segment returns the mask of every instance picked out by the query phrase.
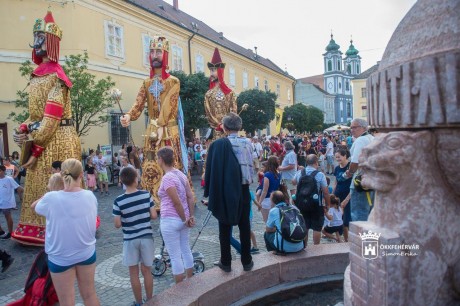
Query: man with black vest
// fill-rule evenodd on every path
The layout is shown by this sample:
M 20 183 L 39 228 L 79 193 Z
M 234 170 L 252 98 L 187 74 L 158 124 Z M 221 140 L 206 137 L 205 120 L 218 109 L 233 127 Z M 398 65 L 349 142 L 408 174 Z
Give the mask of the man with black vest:
M 244 137 L 238 137 L 238 132 L 242 127 L 242 120 L 236 113 L 230 113 L 222 119 L 223 130 L 227 136 L 214 141 L 209 148 L 206 162 L 205 183 L 204 197 L 209 197 L 208 208 L 219 222 L 219 236 L 221 255 L 220 261 L 217 265 L 225 272 L 231 272 L 231 259 L 230 241 L 232 226 L 237 224 L 240 232 L 241 250 L 241 261 L 245 271 L 250 271 L 254 265 L 250 251 L 251 246 L 250 235 L 250 223 L 249 214 L 251 208 L 249 186 L 253 181 L 253 170 L 252 147 L 251 141 Z

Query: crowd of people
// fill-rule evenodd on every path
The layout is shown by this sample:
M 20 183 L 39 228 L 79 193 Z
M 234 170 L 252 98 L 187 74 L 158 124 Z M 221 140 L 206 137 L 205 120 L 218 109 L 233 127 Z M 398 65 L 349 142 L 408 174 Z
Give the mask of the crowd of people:
M 96 248 L 96 231 L 99 224 L 98 199 L 109 196 L 109 180 L 118 177 L 123 193 L 114 199 L 112 210 L 114 227 L 123 231 L 123 265 L 128 266 L 135 306 L 143 304 L 141 280 L 138 273 L 143 274 L 146 299 L 153 297 L 153 280 L 150 271 L 154 258 L 154 244 L 151 220 L 158 217 L 157 210 L 161 213 L 160 230 L 172 264 L 172 271 L 176 284 L 193 276 L 193 257 L 189 244 L 190 228 L 195 226 L 195 197 L 191 182 L 191 173 L 201 176 L 203 192 L 208 209 L 218 221 L 220 259 L 214 264 L 227 273 L 232 270 L 231 245 L 241 254 L 241 263 L 244 271 L 251 271 L 255 264 L 253 255 L 258 253 L 259 248 L 251 223 L 254 204 L 260 212 L 266 226 L 264 237 L 266 249 L 278 253 L 300 252 L 308 244 L 308 231 L 312 228 L 314 245 L 320 243 L 321 235 L 339 242 L 348 239 L 347 227 L 350 221 L 365 221 L 372 207 L 373 193 L 359 185 L 359 156 L 363 148 L 373 140 L 367 129 L 367 121 L 356 119 L 350 124 L 351 136 L 338 132 L 301 135 L 264 135 L 241 137 L 242 119 L 237 113 L 245 110 L 246 104 L 238 110 L 237 96 L 224 82 L 225 65 L 217 48 L 207 65 L 210 71 L 209 89 L 204 96 L 204 108 L 209 127 L 206 139 L 195 138 L 187 143 L 184 133 L 184 117 L 180 97 L 180 80 L 168 73 L 169 41 L 164 36 L 153 36 L 149 43 L 150 74 L 142 83 L 132 107 L 119 118 L 123 128 L 147 114 L 148 118 L 143 148 L 128 144 L 107 158 L 101 150 L 91 150 L 88 157 L 80 163 L 81 143 L 74 125 L 70 91 L 73 84 L 58 62 L 62 31 L 49 10 L 45 17 L 36 19 L 33 30 L 32 60 L 38 66 L 32 73 L 29 85 L 29 118 L 13 130 L 13 141 L 27 153 L 22 166 L 18 152 L 2 158 L 0 169 L 0 211 L 5 217 L 7 228 L 0 227 L 0 239 L 13 239 L 25 245 L 45 246 L 46 265 L 55 288 L 52 305 L 58 299 L 61 306 L 75 305 L 75 279 L 85 305 L 100 306 L 95 288 Z M 21 211 L 17 229 L 13 230 L 12 210 L 16 208 L 16 192 L 21 202 Z M 5 250 L 0 250 L 3 273 L 15 261 Z M 233 225 L 239 228 L 239 241 L 232 236 Z M 26 176 L 25 191 L 20 185 L 22 176 Z M 119 99 L 120 95 L 113 90 L 112 98 Z M 252 182 L 257 182 L 257 189 L 251 190 Z
M 347 135 L 299 135 L 238 137 L 242 124 L 241 117 L 231 112 L 223 120 L 224 137 L 213 142 L 196 139 L 190 142 L 187 153 L 191 162 L 190 170 L 203 177 L 204 196 L 209 209 L 219 222 L 220 260 L 214 264 L 226 272 L 231 271 L 231 244 L 240 254 L 244 271 L 250 271 L 254 265 L 253 255 L 259 251 L 255 234 L 251 228 L 253 202 L 266 225 L 264 237 L 266 249 L 278 253 L 300 252 L 307 246 L 309 230 L 313 230 L 313 244 L 319 244 L 322 237 L 337 242 L 348 241 L 348 229 L 350 221 L 366 220 L 372 206 L 372 191 L 361 192 L 354 189 L 353 177 L 358 171 L 360 151 L 373 139 L 364 120 L 354 120 L 351 125 L 351 147 Z M 96 185 L 101 196 L 108 193 L 107 169 L 109 165 L 119 172 L 119 185 L 123 185 L 123 194 L 116 198 L 113 205 L 114 226 L 123 229 L 123 264 L 129 267 L 129 273 L 136 305 L 143 304 L 139 270 L 143 275 L 147 300 L 153 296 L 153 281 L 150 271 L 154 257 L 153 231 L 150 220 L 158 217 L 149 191 L 140 190 L 142 151 L 127 145 L 114 154 L 112 161 L 107 162 L 100 151 L 91 151 L 83 166 L 80 162 L 74 159 L 53 162 L 51 169 L 52 173 L 45 196 L 33 203 L 32 207 L 37 213 L 46 217 L 46 230 L 45 250 L 48 255 L 48 264 L 59 300 L 74 303 L 75 294 L 73 285 L 74 279 L 78 281 L 81 295 L 87 305 L 99 305 L 94 287 L 94 276 L 96 256 L 95 239 L 97 208 Z M 189 244 L 190 228 L 195 225 L 193 192 L 186 175 L 175 167 L 175 154 L 172 148 L 166 146 L 157 151 L 157 161 L 164 173 L 158 192 L 161 203 L 160 230 L 172 263 L 174 279 L 177 283 L 193 276 L 193 258 Z M 0 183 L 8 188 L 2 188 L 0 208 L 7 222 L 7 232 L 0 227 L 0 238 L 8 239 L 13 227 L 10 210 L 16 207 L 14 193 L 22 194 L 23 189 L 15 180 L 22 170 L 18 162 L 20 156 L 16 155 L 3 159 L 0 169 Z M 281 230 L 283 226 L 280 212 L 284 212 L 293 207 L 302 218 L 299 226 L 307 232 L 299 239 L 287 238 Z M 313 195 L 316 205 L 302 204 L 302 192 L 308 182 L 314 181 Z M 59 232 L 77 220 L 75 237 L 63 239 Z M 2 271 L 6 270 L 14 260 L 7 252 L 1 251 Z M 239 227 L 239 241 L 232 236 L 232 229 L 235 225 Z M 59 205 L 64 199 L 69 205 L 64 213 Z M 256 190 L 249 190 L 252 182 L 257 182 Z M 82 211 L 81 205 L 89 206 Z M 88 220 L 81 225 L 82 219 Z

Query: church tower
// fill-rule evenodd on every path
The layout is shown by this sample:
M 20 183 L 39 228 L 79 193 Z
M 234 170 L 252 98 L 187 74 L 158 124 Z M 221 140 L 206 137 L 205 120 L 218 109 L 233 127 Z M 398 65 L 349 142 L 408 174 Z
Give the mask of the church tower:
M 355 76 L 361 73 L 361 57 L 358 55 L 359 51 L 355 48 L 353 44 L 353 40 L 350 40 L 350 45 L 348 50 L 346 51 L 344 61 L 344 66 L 348 75 Z
M 340 47 L 335 41 L 331 33 L 331 39 L 329 43 L 326 47 L 326 53 L 323 54 L 324 60 L 324 87 L 327 92 L 333 94 L 339 93 L 339 83 L 341 85 L 341 81 L 340 77 L 342 73 L 342 52 L 340 51 Z
M 326 53 L 323 54 L 324 62 L 324 89 L 329 93 L 335 95 L 335 122 L 339 124 L 345 124 L 352 119 L 353 110 L 351 81 L 354 77 L 360 73 L 361 65 L 359 51 L 353 46 L 352 40 L 348 50 L 347 50 L 344 58 L 342 58 L 342 52 L 340 51 L 340 47 L 335 41 L 331 33 L 331 38 L 329 43 L 326 47 Z

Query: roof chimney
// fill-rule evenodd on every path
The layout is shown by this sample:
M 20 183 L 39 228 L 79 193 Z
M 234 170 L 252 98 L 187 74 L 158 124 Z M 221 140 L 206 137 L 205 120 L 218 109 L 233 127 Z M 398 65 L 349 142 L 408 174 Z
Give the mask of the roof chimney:
M 219 37 L 220 39 L 224 39 L 224 37 L 223 32 L 219 32 Z
M 173 0 L 173 6 L 175 10 L 179 10 L 178 4 L 178 0 Z

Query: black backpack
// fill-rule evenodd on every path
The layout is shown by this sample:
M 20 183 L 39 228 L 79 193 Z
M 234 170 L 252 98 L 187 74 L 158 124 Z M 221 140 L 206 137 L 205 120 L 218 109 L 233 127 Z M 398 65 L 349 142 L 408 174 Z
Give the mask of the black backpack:
M 307 231 L 304 218 L 300 212 L 296 207 L 289 205 L 281 205 L 276 207 L 280 208 L 279 209 L 280 219 L 280 229 L 276 229 L 280 234 L 284 240 L 295 243 L 302 242 L 305 238 L 307 234 Z M 283 251 L 283 243 L 281 243 L 281 248 Z
M 321 207 L 322 203 L 320 201 L 320 194 L 315 177 L 319 171 L 315 170 L 310 175 L 306 175 L 306 171 L 304 168 L 301 173 L 301 176 L 297 185 L 295 204 L 302 212 L 314 212 L 318 211 Z

